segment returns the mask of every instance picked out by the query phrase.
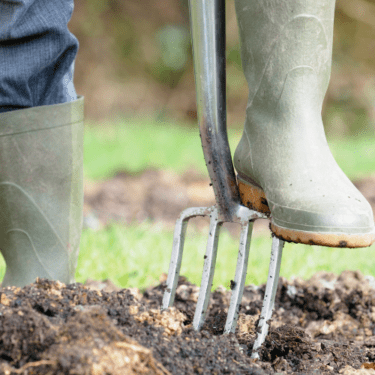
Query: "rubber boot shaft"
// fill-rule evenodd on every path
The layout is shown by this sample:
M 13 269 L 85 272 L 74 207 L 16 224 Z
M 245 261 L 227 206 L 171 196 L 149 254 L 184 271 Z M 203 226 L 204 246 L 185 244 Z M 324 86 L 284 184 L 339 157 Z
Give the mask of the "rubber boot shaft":
M 79 97 L 76 101 L 60 104 L 36 107 L 8 112 L 0 114 L 0 248 L 7 267 L 2 286 L 13 285 L 22 286 L 35 281 L 35 277 L 44 277 L 68 283 L 73 282 L 77 262 L 82 224 L 83 186 L 83 97 Z
M 234 155 L 234 164 L 239 176 L 240 191 L 242 195 L 262 197 L 261 190 L 265 192 L 266 202 L 256 202 L 266 212 L 269 208 L 273 232 L 285 240 L 330 246 L 359 247 L 370 245 L 375 240 L 373 215 L 370 205 L 345 175 L 334 160 L 327 143 L 321 116 L 322 104 L 330 79 L 335 1 L 331 0 L 291 0 L 286 2 L 281 0 L 259 1 L 235 0 L 240 33 L 244 72 L 249 86 L 249 96 L 244 133 Z M 244 204 L 256 205 L 249 199 L 243 199 Z M 261 188 L 260 193 L 253 188 Z

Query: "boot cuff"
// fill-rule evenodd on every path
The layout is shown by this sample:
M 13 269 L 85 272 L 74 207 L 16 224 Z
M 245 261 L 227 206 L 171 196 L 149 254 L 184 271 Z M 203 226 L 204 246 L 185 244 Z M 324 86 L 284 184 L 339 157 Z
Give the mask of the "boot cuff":
M 40 106 L 6 112 L 0 114 L 0 137 L 10 135 L 32 131 L 36 131 L 46 129 L 69 125 L 83 121 L 84 113 L 83 109 L 84 101 L 84 96 L 79 96 L 77 100 L 59 104 Z

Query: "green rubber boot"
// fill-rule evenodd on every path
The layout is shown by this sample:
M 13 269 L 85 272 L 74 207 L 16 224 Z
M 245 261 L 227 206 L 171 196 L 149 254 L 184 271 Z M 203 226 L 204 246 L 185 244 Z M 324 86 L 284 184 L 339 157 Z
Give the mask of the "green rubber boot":
M 62 104 L 35 107 L 7 112 L 0 114 L 0 248 L 6 263 L 6 271 L 2 286 L 22 286 L 34 282 L 38 276 L 67 283 L 73 282 L 78 255 L 82 223 L 83 187 L 83 97 L 79 97 L 76 101 Z
M 236 150 L 234 158 L 243 205 L 271 215 L 271 229 L 275 235 L 287 241 L 336 247 L 368 247 L 375 239 L 373 214 L 370 205 L 345 175 L 334 160 L 327 143 L 321 116 L 322 104 L 329 82 L 331 63 L 335 0 L 274 0 L 262 1 L 236 0 L 236 10 L 239 24 L 244 72 L 249 86 L 249 96 L 246 121 L 242 138 Z

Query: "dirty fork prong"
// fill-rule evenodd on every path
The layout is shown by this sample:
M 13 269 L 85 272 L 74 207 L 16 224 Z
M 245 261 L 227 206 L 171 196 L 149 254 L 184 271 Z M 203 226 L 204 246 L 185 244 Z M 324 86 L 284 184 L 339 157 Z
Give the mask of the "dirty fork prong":
M 271 254 L 270 261 L 269 270 L 263 304 L 258 326 L 258 333 L 254 344 L 251 359 L 259 359 L 259 355 L 258 350 L 264 342 L 269 330 L 269 324 L 268 322 L 272 315 L 277 289 L 282 256 L 282 252 L 284 244 L 284 241 L 277 238 L 278 237 L 273 237 Z
M 197 216 L 206 216 L 211 212 L 211 208 L 203 207 L 192 207 L 184 210 L 176 222 L 174 233 L 172 252 L 165 291 L 163 298 L 162 309 L 164 310 L 173 305 L 180 272 L 183 251 L 188 220 Z
M 199 294 L 195 312 L 193 322 L 193 329 L 200 330 L 204 322 L 210 298 L 215 266 L 216 262 L 218 244 L 220 229 L 223 223 L 223 221 L 219 219 L 219 213 L 217 207 L 213 205 L 213 209 L 210 215 L 209 237 L 207 243 L 201 282 Z
M 240 243 L 235 274 L 235 277 L 231 286 L 232 292 L 228 312 L 227 318 L 224 330 L 224 333 L 234 333 L 236 328 L 238 318 L 239 310 L 243 294 L 245 283 L 247 271 L 251 237 L 252 236 L 253 222 L 247 221 L 246 223 L 242 223 L 241 226 Z

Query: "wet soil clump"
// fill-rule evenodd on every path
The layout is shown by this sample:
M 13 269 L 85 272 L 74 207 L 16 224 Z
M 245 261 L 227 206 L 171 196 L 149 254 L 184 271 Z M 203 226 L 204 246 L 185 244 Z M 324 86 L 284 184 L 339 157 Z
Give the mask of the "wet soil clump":
M 111 290 L 104 282 L 101 286 L 76 284 L 67 285 L 43 279 L 23 288 L 0 288 L 0 374 L 10 375 L 17 374 L 91 374 L 277 374 L 375 374 L 375 278 L 363 276 L 360 272 L 346 271 L 339 276 L 326 273 L 318 273 L 307 281 L 296 279 L 290 281 L 280 278 L 270 332 L 259 352 L 260 359 L 254 362 L 250 357 L 256 334 L 256 326 L 259 318 L 265 286 L 246 286 L 241 306 L 236 334 L 223 335 L 226 316 L 231 291 L 219 287 L 211 296 L 210 308 L 203 329 L 199 332 L 194 331 L 191 326 L 199 289 L 180 276 L 174 307 L 161 313 L 160 306 L 165 283 L 148 289 L 142 294 L 136 289 Z

